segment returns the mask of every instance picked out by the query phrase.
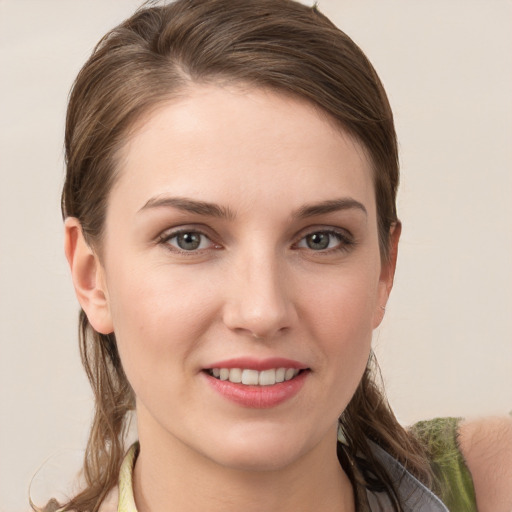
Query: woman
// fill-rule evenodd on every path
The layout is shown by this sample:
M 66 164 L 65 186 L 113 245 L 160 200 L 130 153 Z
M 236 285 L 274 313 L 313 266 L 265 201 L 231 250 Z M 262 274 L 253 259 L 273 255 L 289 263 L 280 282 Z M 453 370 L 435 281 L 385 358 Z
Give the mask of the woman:
M 78 76 L 70 99 L 66 130 L 67 174 L 62 203 L 66 226 L 66 252 L 81 307 L 81 342 L 84 364 L 95 393 L 97 407 L 84 466 L 88 487 L 65 507 L 70 510 L 210 510 L 253 509 L 288 510 L 447 510 L 428 488 L 434 489 L 455 510 L 496 509 L 511 504 L 502 481 L 482 487 L 480 474 L 487 474 L 477 449 L 464 449 L 478 439 L 478 426 L 461 427 L 461 443 L 471 474 L 455 441 L 457 421 L 421 424 L 411 433 L 400 427 L 372 379 L 371 334 L 382 320 L 393 280 L 400 229 L 395 206 L 398 172 L 396 141 L 389 102 L 374 70 L 357 46 L 316 10 L 286 0 L 182 0 L 168 6 L 144 8 L 104 38 Z M 123 438 L 128 412 L 136 409 L 139 441 L 125 456 Z M 505 423 L 492 428 L 506 432 Z M 449 468 L 441 462 L 448 452 Z

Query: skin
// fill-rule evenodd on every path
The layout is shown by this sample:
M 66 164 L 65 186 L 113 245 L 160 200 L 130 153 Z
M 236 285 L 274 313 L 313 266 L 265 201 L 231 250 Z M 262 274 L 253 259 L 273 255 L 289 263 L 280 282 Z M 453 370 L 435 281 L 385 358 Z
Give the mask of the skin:
M 479 512 L 512 512 L 512 417 L 495 417 L 474 419 L 463 423 L 460 428 L 459 443 L 464 457 L 472 475 Z
M 110 194 L 103 245 L 95 250 L 84 241 L 78 219 L 66 219 L 66 252 L 78 298 L 94 328 L 103 333 L 115 332 L 123 365 L 137 398 L 137 414 L 141 451 L 134 470 L 134 492 L 138 512 L 185 511 L 293 510 L 352 511 L 355 505 L 351 486 L 335 455 L 337 417 L 348 403 L 360 379 L 369 354 L 372 330 L 379 325 L 392 286 L 400 227 L 392 229 L 390 258 L 385 264 L 380 260 L 371 165 L 362 147 L 306 102 L 259 90 L 195 86 L 177 101 L 168 103 L 141 120 L 121 153 L 120 177 Z M 311 369 L 303 388 L 293 399 L 270 409 L 250 409 L 234 404 L 205 386 L 203 370 L 213 362 L 239 356 L 292 358 Z M 496 418 L 466 422 L 461 426 L 460 445 L 474 480 L 479 511 L 508 512 L 512 509 L 512 419 Z M 183 210 L 167 199 L 179 197 L 216 204 L 226 215 L 221 217 Z M 314 215 L 296 216 L 307 206 L 337 199 L 352 200 L 360 205 Z M 180 252 L 173 232 L 177 228 L 204 233 L 198 250 Z M 344 236 L 328 235 L 329 250 L 313 250 L 308 245 L 307 234 L 336 230 Z
M 209 510 L 298 510 L 354 510 L 351 487 L 337 460 L 335 450 L 337 418 L 352 397 L 367 362 L 373 329 L 379 324 L 391 286 L 394 262 L 383 267 L 380 260 L 371 165 L 361 147 L 306 103 L 264 91 L 195 86 L 184 99 L 165 104 L 141 123 L 122 152 L 120 177 L 110 194 L 101 258 L 83 240 L 77 219 L 66 220 L 68 253 L 79 298 L 94 328 L 103 333 L 115 332 L 123 365 L 137 398 L 137 414 L 141 452 L 135 468 L 134 487 L 138 511 L 195 510 L 204 505 Z M 311 369 L 298 395 L 274 408 L 254 410 L 232 403 L 206 385 L 203 370 L 216 361 L 245 356 L 261 359 L 279 356 L 299 361 Z M 192 212 L 161 202 L 171 196 L 217 204 L 227 215 L 220 217 Z M 175 228 L 204 233 L 198 250 L 188 252 L 178 249 Z M 341 199 L 359 204 L 316 215 L 299 216 L 306 206 Z M 310 249 L 306 236 L 320 232 L 329 242 L 328 249 Z
M 101 257 L 85 243 L 77 219 L 66 219 L 66 249 L 79 299 L 94 328 L 103 333 L 115 332 L 123 366 L 136 395 L 138 425 L 141 450 L 134 472 L 134 490 L 138 511 L 239 510 L 355 510 L 351 486 L 336 457 L 337 418 L 349 402 L 362 376 L 369 354 L 373 329 L 379 325 L 392 284 L 399 228 L 392 235 L 392 256 L 387 264 L 381 263 L 371 165 L 362 147 L 307 102 L 260 90 L 195 85 L 184 97 L 164 105 L 141 121 L 121 154 L 120 176 L 110 194 Z M 268 409 L 251 409 L 227 400 L 206 385 L 204 371 L 216 361 L 245 356 L 256 358 L 283 357 L 298 361 L 310 370 L 299 393 L 282 404 Z M 213 203 L 225 213 L 222 217 L 193 212 L 169 204 L 169 196 Z M 204 233 L 198 251 L 180 251 L 175 228 Z M 308 207 L 341 200 L 343 207 L 314 214 Z M 308 245 L 313 232 L 329 242 L 326 249 Z

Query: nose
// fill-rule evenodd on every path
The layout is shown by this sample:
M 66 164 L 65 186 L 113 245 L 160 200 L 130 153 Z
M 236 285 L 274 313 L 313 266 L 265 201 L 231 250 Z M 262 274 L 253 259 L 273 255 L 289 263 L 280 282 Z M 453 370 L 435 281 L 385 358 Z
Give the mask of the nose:
M 224 324 L 230 329 L 238 333 L 260 339 L 270 339 L 289 330 L 297 319 L 297 315 L 290 282 L 287 278 L 287 273 L 274 255 L 263 256 L 261 252 L 250 257 L 240 258 L 240 262 L 231 269 L 229 281 L 228 296 L 224 306 L 223 317 Z

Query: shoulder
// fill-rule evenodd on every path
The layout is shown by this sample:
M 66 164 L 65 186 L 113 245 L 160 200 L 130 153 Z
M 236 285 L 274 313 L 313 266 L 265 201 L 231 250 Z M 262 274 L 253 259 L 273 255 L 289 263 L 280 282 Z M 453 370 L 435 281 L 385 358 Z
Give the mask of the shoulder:
M 458 440 L 460 448 L 472 476 L 479 512 L 510 512 L 512 508 L 512 417 L 501 417 L 499 418 L 484 418 L 476 420 L 466 420 L 460 423 Z

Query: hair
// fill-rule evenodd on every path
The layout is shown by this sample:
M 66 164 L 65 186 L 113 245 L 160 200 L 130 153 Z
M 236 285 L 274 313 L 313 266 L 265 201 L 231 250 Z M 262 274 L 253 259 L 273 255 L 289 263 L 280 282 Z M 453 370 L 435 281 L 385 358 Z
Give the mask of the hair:
M 372 163 L 381 259 L 388 259 L 390 231 L 398 222 L 395 202 L 399 178 L 398 151 L 392 113 L 385 91 L 373 67 L 357 45 L 314 7 L 308 7 L 291 0 L 179 0 L 168 4 L 146 3 L 129 18 L 103 37 L 76 78 L 70 96 L 66 122 L 65 144 L 67 171 L 62 197 L 62 214 L 79 218 L 85 239 L 100 254 L 109 193 L 119 173 L 118 156 L 137 120 L 150 111 L 196 84 L 229 83 L 265 89 L 303 99 L 318 107 L 331 120 L 361 143 Z M 116 484 L 125 449 L 124 439 L 129 413 L 134 407 L 134 393 L 124 373 L 117 349 L 115 334 L 105 335 L 94 331 L 82 309 L 79 324 L 81 357 L 95 395 L 95 411 L 85 457 L 83 471 L 87 487 L 65 505 L 66 510 L 96 512 L 107 494 Z M 430 470 L 421 447 L 412 435 L 398 424 L 376 380 L 372 354 L 354 397 L 340 418 L 346 444 L 339 457 L 352 482 L 359 479 L 367 488 L 386 492 L 397 512 L 402 510 L 395 485 L 386 470 L 372 454 L 370 441 L 377 443 L 402 463 L 410 471 L 429 485 Z M 350 461 L 356 461 L 360 470 L 357 475 L 350 470 Z

